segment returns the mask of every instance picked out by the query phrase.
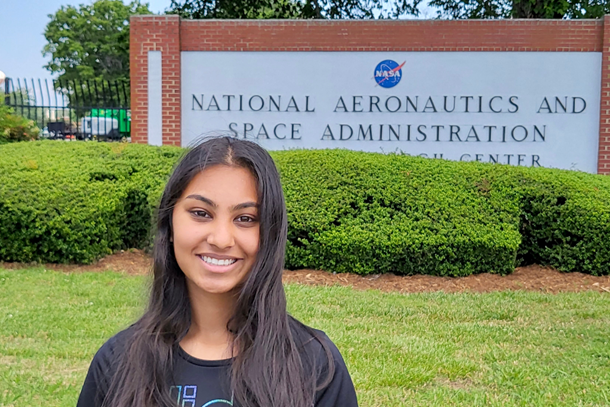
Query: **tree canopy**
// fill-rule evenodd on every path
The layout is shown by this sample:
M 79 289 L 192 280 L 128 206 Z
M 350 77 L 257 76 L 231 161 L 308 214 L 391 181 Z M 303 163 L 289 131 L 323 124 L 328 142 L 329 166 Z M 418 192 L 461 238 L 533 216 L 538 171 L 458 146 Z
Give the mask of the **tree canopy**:
M 438 14 L 440 18 L 470 19 L 517 18 L 533 18 L 548 19 L 569 18 L 573 19 L 584 18 L 599 18 L 610 12 L 610 3 L 606 0 L 431 0 L 429 4 L 439 9 Z
M 421 0 L 306 0 L 302 1 L 296 0 L 172 0 L 168 13 L 177 14 L 184 18 L 200 19 L 211 18 L 226 18 L 237 19 L 260 18 L 283 18 L 287 19 L 298 18 L 310 19 L 314 18 L 335 19 L 359 19 L 382 18 L 395 18 L 399 16 L 418 14 L 418 6 Z
M 98 0 L 91 4 L 77 6 L 63 6 L 54 14 L 48 15 L 51 20 L 47 25 L 43 34 L 48 42 L 43 49 L 43 55 L 52 57 L 50 62 L 44 67 L 54 74 L 59 74 L 59 80 L 65 82 L 69 81 L 106 80 L 129 83 L 129 16 L 136 14 L 151 14 L 147 4 L 142 4 L 137 0 L 133 1 L 127 5 L 120 0 Z

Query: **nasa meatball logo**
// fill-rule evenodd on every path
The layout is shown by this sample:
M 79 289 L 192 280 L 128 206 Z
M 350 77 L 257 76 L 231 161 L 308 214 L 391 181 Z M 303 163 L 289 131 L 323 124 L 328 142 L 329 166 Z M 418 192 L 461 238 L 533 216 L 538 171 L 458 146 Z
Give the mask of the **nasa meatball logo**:
M 400 81 L 402 77 L 402 67 L 405 65 L 406 61 L 399 65 L 398 63 L 392 60 L 383 60 L 376 66 L 374 74 L 374 78 L 379 86 L 386 88 L 391 88 L 397 85 Z

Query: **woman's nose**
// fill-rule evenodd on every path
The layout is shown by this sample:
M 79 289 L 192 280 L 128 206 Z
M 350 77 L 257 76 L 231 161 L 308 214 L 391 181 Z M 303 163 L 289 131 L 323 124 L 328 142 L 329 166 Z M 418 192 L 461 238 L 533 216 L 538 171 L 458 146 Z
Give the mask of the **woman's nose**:
M 232 225 L 224 222 L 216 221 L 214 224 L 208 236 L 207 240 L 209 244 L 218 247 L 219 249 L 223 249 L 231 247 L 234 245 L 234 238 L 232 229 Z

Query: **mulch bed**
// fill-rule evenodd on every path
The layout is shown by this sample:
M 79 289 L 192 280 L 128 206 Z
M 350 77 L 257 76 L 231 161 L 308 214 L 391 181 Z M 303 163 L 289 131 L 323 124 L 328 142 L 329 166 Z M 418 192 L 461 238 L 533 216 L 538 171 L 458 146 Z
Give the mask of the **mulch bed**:
M 335 285 L 348 286 L 361 290 L 373 289 L 389 292 L 411 293 L 440 291 L 449 292 L 485 292 L 509 290 L 524 290 L 554 293 L 561 292 L 575 292 L 591 290 L 610 294 L 610 276 L 598 277 L 576 272 L 566 274 L 547 267 L 532 265 L 518 268 L 511 274 L 504 276 L 486 273 L 456 278 L 421 275 L 409 276 L 400 276 L 389 274 L 362 276 L 354 274 L 335 274 L 317 270 L 284 271 L 283 281 L 287 283 L 294 283 L 329 286 Z M 104 258 L 93 264 L 87 265 L 73 265 L 45 264 L 44 268 L 67 272 L 86 272 L 111 270 L 123 272 L 133 275 L 147 274 L 151 267 L 151 257 L 139 250 L 128 250 Z M 34 264 L 14 263 L 0 263 L 1 268 L 15 269 L 31 267 Z

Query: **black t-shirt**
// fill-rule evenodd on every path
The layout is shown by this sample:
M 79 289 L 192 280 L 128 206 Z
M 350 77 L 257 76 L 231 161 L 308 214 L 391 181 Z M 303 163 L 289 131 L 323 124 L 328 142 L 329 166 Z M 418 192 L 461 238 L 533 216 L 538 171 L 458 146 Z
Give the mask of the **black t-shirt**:
M 170 394 L 176 401 L 176 405 L 182 407 L 214 407 L 231 406 L 238 407 L 234 404 L 230 388 L 230 370 L 232 359 L 212 361 L 197 359 L 178 348 L 174 355 L 175 368 L 174 372 L 175 382 L 171 383 Z M 129 338 L 131 329 L 128 329 L 114 336 L 103 345 L 94 357 L 85 380 L 78 402 L 76 407 L 89 407 L 100 406 L 105 396 L 115 370 L 117 359 Z M 340 352 L 327 336 L 321 331 L 316 331 L 318 337 L 328 345 L 333 356 L 335 367 L 335 373 L 329 385 L 316 393 L 315 407 L 357 407 L 357 399 L 351 379 Z M 323 347 L 317 340 L 312 340 L 303 348 L 303 352 L 312 352 L 317 361 L 328 363 Z

